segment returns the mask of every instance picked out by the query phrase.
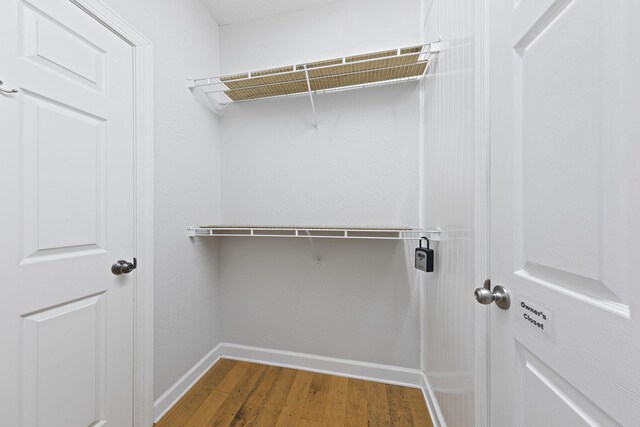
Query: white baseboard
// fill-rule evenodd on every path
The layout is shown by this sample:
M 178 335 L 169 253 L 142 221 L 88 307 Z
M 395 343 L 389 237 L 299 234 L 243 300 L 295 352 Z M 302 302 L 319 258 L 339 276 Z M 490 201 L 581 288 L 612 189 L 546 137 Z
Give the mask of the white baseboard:
M 420 388 L 422 384 L 422 371 L 415 369 L 342 359 L 316 355 L 271 349 L 226 343 L 221 343 L 221 357 L 235 360 L 239 360 L 321 373 L 406 386 Z
M 184 375 L 157 399 L 154 401 L 153 416 L 154 422 L 158 422 L 169 410 L 220 358 L 220 351 L 221 345 L 219 344 L 206 355 L 198 362 Z
M 446 427 L 446 423 L 440 408 L 436 397 L 425 373 L 421 371 L 421 387 L 430 415 L 431 415 L 434 427 Z
M 327 374 L 373 381 L 422 389 L 429 410 L 436 427 L 446 427 L 434 395 L 426 377 L 422 371 L 415 369 L 315 355 L 249 346 L 227 343 L 220 343 L 154 402 L 154 418 L 156 423 L 220 358 L 252 362 Z

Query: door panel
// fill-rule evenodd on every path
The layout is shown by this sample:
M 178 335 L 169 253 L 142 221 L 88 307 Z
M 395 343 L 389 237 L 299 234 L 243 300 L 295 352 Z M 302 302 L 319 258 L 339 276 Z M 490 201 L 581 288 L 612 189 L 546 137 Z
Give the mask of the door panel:
M 45 68 L 49 68 L 53 72 L 101 92 L 105 90 L 106 64 L 106 52 L 70 29 L 42 12 L 30 4 L 24 3 L 22 23 L 22 46 L 24 58 L 35 62 Z
M 635 122 L 640 114 L 638 81 L 639 65 L 630 55 L 640 40 L 640 32 L 630 18 L 639 14 L 637 2 L 585 0 L 520 0 L 491 2 L 492 134 L 491 184 L 492 202 L 492 282 L 510 290 L 512 306 L 507 312 L 491 306 L 491 363 L 492 419 L 495 426 L 528 425 L 636 425 L 640 420 L 640 368 L 637 357 L 640 346 L 640 323 L 636 312 L 640 307 L 639 267 L 640 249 L 635 238 L 640 230 L 640 192 L 636 183 L 640 182 L 640 171 L 634 165 L 640 156 L 639 130 Z
M 615 280 L 603 281 L 603 233 L 621 222 L 619 216 L 622 212 L 616 209 L 607 210 L 609 200 L 605 200 L 608 188 L 625 185 L 610 172 L 617 167 L 617 157 L 608 155 L 609 147 L 619 146 L 626 142 L 615 137 L 617 125 L 623 125 L 616 115 L 616 109 L 605 108 L 600 99 L 611 89 L 610 81 L 624 81 L 624 69 L 604 67 L 607 63 L 607 46 L 623 36 L 609 33 L 622 32 L 623 26 L 608 29 L 601 21 L 607 7 L 599 1 L 558 1 L 551 3 L 543 13 L 515 20 L 523 25 L 514 27 L 514 82 L 516 135 L 515 140 L 520 156 L 517 196 L 521 201 L 518 205 L 518 248 L 521 254 L 522 273 L 535 280 L 549 281 L 584 295 L 620 303 L 627 291 L 628 282 Z M 524 0 L 514 13 L 518 17 L 531 1 Z M 618 99 L 618 104 L 623 105 L 625 99 Z
M 25 258 L 30 259 L 56 254 L 70 256 L 80 252 L 104 250 L 106 229 L 104 208 L 106 207 L 105 156 L 106 120 L 26 91 L 23 95 L 23 135 L 25 199 L 24 211 L 26 226 L 24 235 Z
M 134 179 L 133 156 L 133 68 L 132 47 L 68 0 L 9 0 L 3 7 L 4 24 L 0 28 L 0 77 L 7 87 L 17 87 L 18 94 L 0 97 L 3 136 L 0 157 L 0 182 L 12 184 L 0 186 L 2 209 L 0 259 L 3 278 L 0 284 L 0 338 L 3 345 L 0 368 L 0 424 L 10 426 L 131 426 L 133 418 L 133 274 L 114 277 L 109 268 L 117 259 L 133 259 Z
M 103 358 L 106 346 L 105 294 L 100 294 L 23 316 L 22 324 L 23 332 L 23 385 L 24 425 L 38 425 L 38 420 L 47 420 L 48 425 L 88 426 L 105 419 L 105 393 L 106 379 L 105 362 Z M 61 392 L 61 384 L 64 384 L 64 392 Z
M 560 424 L 572 426 L 603 425 L 619 425 L 579 391 L 560 376 L 555 371 L 529 351 L 521 343 L 516 343 L 516 350 L 518 362 L 516 369 L 516 405 L 515 409 L 518 420 L 518 425 L 530 425 L 551 426 Z

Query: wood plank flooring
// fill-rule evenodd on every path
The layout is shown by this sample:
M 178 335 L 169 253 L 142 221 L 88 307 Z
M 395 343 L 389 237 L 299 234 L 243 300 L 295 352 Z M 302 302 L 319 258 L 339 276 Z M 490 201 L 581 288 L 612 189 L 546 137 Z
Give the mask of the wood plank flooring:
M 155 426 L 164 427 L 255 426 L 408 426 L 433 427 L 422 393 L 419 389 L 410 388 L 252 363 L 220 359 Z

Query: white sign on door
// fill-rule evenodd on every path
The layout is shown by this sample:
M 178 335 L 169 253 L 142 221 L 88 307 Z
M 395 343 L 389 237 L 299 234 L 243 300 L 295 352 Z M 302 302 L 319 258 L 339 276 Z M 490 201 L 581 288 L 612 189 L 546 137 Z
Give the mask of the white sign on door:
M 530 327 L 543 333 L 551 337 L 553 336 L 552 331 L 552 316 L 549 310 L 539 305 L 523 299 L 518 299 L 517 316 Z

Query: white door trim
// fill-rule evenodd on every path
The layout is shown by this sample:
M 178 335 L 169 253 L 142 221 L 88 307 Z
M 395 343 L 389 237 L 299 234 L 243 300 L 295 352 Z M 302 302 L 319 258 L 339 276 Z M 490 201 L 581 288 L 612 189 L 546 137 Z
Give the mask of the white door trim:
M 488 1 L 484 0 L 478 0 L 476 4 L 475 17 L 476 48 L 475 53 L 476 61 L 475 86 L 476 122 L 476 133 L 475 180 L 476 184 L 475 217 L 475 228 L 476 232 L 475 241 L 475 273 L 476 286 L 481 286 L 484 280 L 490 277 L 490 139 L 489 44 L 489 24 Z M 489 351 L 489 320 L 487 307 L 477 303 L 475 315 L 475 412 L 476 427 L 490 426 L 490 403 L 489 370 L 490 366 Z
M 134 255 L 137 259 L 138 265 L 134 278 L 134 403 L 134 426 L 147 427 L 153 425 L 153 244 L 154 240 L 153 191 L 153 50 L 151 42 L 122 19 L 114 12 L 98 0 L 69 0 L 130 45 L 133 50 L 134 78 L 134 100 L 135 194 Z

